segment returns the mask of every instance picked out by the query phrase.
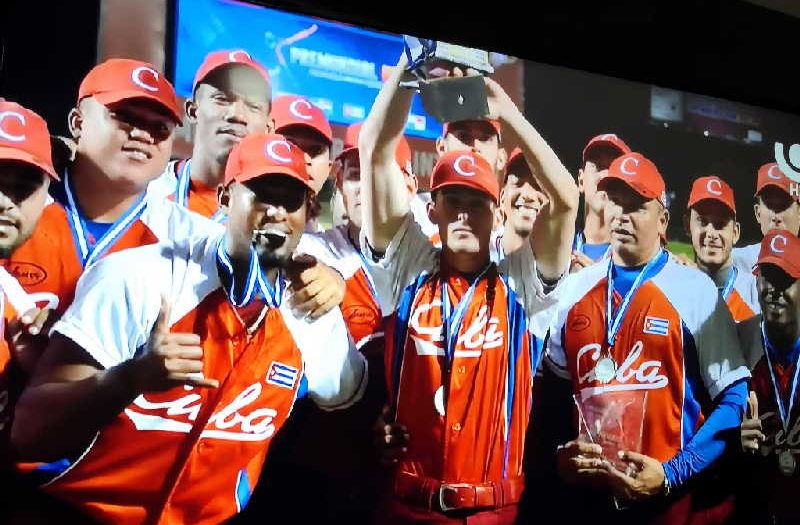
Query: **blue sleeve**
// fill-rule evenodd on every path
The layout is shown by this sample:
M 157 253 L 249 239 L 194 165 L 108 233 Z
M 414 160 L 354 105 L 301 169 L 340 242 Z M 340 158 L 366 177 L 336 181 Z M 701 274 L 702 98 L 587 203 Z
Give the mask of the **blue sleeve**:
M 726 446 L 725 435 L 740 426 L 747 401 L 748 393 L 746 381 L 738 381 L 721 392 L 717 399 L 716 406 L 704 423 L 686 446 L 675 456 L 663 464 L 665 474 L 672 488 L 678 487 L 684 483 L 691 477 L 705 469 L 713 462 L 722 456 Z

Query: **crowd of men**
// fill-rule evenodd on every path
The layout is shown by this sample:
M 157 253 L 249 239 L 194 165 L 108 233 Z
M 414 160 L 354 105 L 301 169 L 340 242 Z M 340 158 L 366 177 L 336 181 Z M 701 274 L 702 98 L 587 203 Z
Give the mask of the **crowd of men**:
M 365 121 L 348 127 L 344 150 L 333 158 L 333 131 L 323 111 L 301 95 L 273 98 L 268 71 L 243 50 L 220 50 L 205 57 L 183 109 L 164 74 L 141 60 L 110 59 L 86 74 L 68 117 L 71 145 L 50 135 L 46 122 L 32 110 L 0 98 L 0 304 L 3 308 L 0 381 L 0 467 L 9 487 L 3 518 L 13 523 L 323 523 L 652 523 L 798 523 L 800 510 L 792 495 L 799 484 L 800 428 L 795 404 L 800 363 L 800 188 L 771 163 L 756 169 L 754 212 L 764 240 L 742 249 L 733 188 L 721 173 L 693 180 L 683 224 L 693 246 L 694 260 L 667 251 L 667 188 L 656 164 L 611 132 L 589 139 L 577 174 L 572 174 L 499 84 L 485 76 L 488 117 L 445 124 L 427 192 L 420 191 L 404 132 L 414 92 L 404 86 L 412 78 L 403 56 L 385 80 Z M 317 194 L 333 176 L 345 220 L 323 231 Z M 171 160 L 175 127 L 188 122 L 194 131 L 192 157 Z

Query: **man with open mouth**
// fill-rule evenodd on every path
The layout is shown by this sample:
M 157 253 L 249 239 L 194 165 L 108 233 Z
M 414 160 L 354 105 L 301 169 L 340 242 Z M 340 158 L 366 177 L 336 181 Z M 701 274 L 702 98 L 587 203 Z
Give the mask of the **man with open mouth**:
M 52 462 L 51 476 L 42 489 L 103 523 L 221 523 L 245 507 L 258 478 L 274 434 L 283 426 L 297 398 L 308 395 L 325 410 L 344 408 L 360 399 L 367 379 L 366 361 L 353 345 L 338 307 L 312 321 L 294 313 L 285 300 L 298 275 L 313 261 L 294 253 L 305 226 L 312 190 L 303 153 L 280 135 L 253 134 L 243 139 L 228 158 L 219 205 L 228 217 L 223 234 L 179 237 L 109 256 L 92 267 L 81 280 L 75 302 L 55 326 L 51 342 L 19 404 L 11 438 L 24 460 Z

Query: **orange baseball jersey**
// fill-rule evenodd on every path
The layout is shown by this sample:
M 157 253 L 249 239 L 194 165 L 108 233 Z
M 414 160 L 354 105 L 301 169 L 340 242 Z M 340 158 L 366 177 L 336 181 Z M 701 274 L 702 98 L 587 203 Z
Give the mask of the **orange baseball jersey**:
M 4 264 L 8 271 L 17 278 L 26 290 L 38 304 L 55 308 L 59 313 L 64 312 L 73 300 L 76 284 L 84 269 L 106 255 L 126 249 L 155 243 L 167 239 L 208 235 L 221 232 L 221 226 L 199 216 L 177 213 L 181 210 L 173 203 L 160 200 L 146 194 L 136 203 L 99 238 L 94 238 L 79 210 L 74 197 L 69 189 L 69 177 L 65 176 L 61 185 L 50 185 L 55 201 L 46 206 L 33 234 Z
M 340 226 L 321 233 L 306 233 L 301 238 L 297 251 L 311 255 L 340 272 L 346 283 L 345 297 L 340 308 L 358 349 L 375 339 L 383 340 L 383 316 L 377 301 L 375 287 L 371 276 L 368 272 L 368 263 L 356 245 L 349 239 L 346 226 Z
M 790 351 L 779 353 L 770 348 L 768 356 L 764 353 L 752 371 L 751 389 L 757 395 L 759 415 L 766 440 L 761 443 L 759 452 L 764 459 L 757 473 L 759 489 L 769 502 L 770 511 L 779 517 L 796 519 L 800 518 L 800 509 L 796 504 L 796 496 L 800 487 L 800 469 L 797 464 L 800 460 L 800 417 L 798 417 L 797 363 L 800 352 L 800 339 Z M 777 401 L 777 395 L 781 395 L 781 407 Z
M 223 240 L 220 236 L 169 241 L 108 256 L 89 270 L 79 283 L 76 300 L 53 330 L 73 340 L 106 369 L 135 357 L 143 350 L 158 316 L 162 295 L 171 299 L 171 331 L 198 333 L 204 352 L 204 376 L 219 379 L 218 389 L 198 389 L 180 386 L 161 393 L 145 393 L 137 397 L 113 422 L 103 428 L 80 456 L 46 467 L 54 477 L 43 486 L 45 491 L 68 502 L 99 521 L 114 523 L 179 523 L 216 524 L 224 521 L 244 507 L 253 489 L 273 437 L 289 415 L 299 390 L 305 390 L 323 409 L 343 408 L 358 400 L 366 384 L 366 363 L 349 338 L 338 308 L 310 323 L 293 315 L 287 302 L 262 310 L 263 323 L 247 330 L 237 309 L 232 306 L 221 283 L 218 251 Z
M 541 354 L 541 343 L 555 305 L 555 291 L 545 295 L 529 244 L 496 264 L 490 263 L 472 286 L 465 277 L 440 265 L 440 251 L 432 246 L 417 224 L 409 217 L 397 233 L 382 259 L 369 264 L 382 311 L 390 316 L 386 329 L 386 353 L 385 364 L 389 394 L 396 421 L 406 426 L 411 438 L 399 471 L 445 483 L 479 483 L 521 478 L 525 436 L 531 405 L 532 380 Z M 368 249 L 365 238 L 361 244 Z
M 661 250 L 651 264 L 644 269 L 641 284 L 631 297 L 621 321 L 612 347 L 608 344 L 607 310 L 608 276 L 610 261 L 584 268 L 567 279 L 561 292 L 557 315 L 550 332 L 547 360 L 558 374 L 571 379 L 575 394 L 582 401 L 609 393 L 627 391 L 647 391 L 641 447 L 641 452 L 663 462 L 669 460 L 685 446 L 700 427 L 716 396 L 730 385 L 749 376 L 739 345 L 734 323 L 712 280 L 700 271 L 680 265 Z M 618 290 L 613 290 L 613 317 L 618 317 L 623 299 Z M 601 366 L 610 359 L 614 362 L 610 370 Z
M 10 459 L 7 446 L 13 415 L 13 406 L 19 391 L 15 376 L 17 372 L 6 329 L 7 324 L 17 319 L 20 315 L 36 306 L 20 285 L 4 268 L 0 268 L 0 311 L 2 315 L 0 319 L 0 471 L 7 466 Z
M 191 179 L 191 159 L 170 161 L 162 174 L 148 185 L 148 193 L 157 198 L 165 198 L 175 201 L 181 206 L 217 222 L 225 221 L 225 216 L 218 208 L 217 188 L 208 186 L 198 181 Z

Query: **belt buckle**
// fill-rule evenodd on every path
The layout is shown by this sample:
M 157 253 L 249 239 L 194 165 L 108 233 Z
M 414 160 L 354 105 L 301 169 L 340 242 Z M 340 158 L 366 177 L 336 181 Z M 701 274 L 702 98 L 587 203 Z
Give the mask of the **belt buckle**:
M 457 509 L 461 507 L 452 507 L 447 505 L 444 501 L 444 495 L 446 491 L 450 491 L 457 492 L 457 489 L 462 488 L 470 488 L 473 486 L 468 483 L 450 483 L 446 484 L 441 484 L 438 491 L 438 498 L 440 509 L 445 512 Z

